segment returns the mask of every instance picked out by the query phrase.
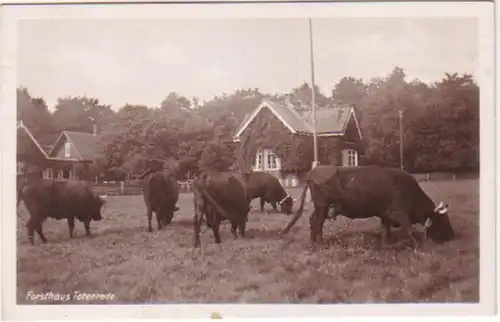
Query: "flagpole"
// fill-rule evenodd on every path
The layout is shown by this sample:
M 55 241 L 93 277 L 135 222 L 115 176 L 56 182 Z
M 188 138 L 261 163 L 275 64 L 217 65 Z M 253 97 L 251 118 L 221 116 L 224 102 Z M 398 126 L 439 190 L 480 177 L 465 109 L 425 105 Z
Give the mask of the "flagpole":
M 312 100 L 312 105 L 313 125 L 312 123 L 313 131 L 313 142 L 314 160 L 312 166 L 312 168 L 316 167 L 318 163 L 318 148 L 316 128 L 316 120 L 315 87 L 314 60 L 313 47 L 312 24 L 311 18 L 309 18 L 309 28 L 310 50 L 310 62 L 311 66 Z
M 404 168 L 403 155 L 403 145 L 404 147 L 403 138 L 403 130 L 402 123 L 403 113 L 402 109 L 400 109 L 398 110 L 399 118 L 399 130 L 400 156 L 400 167 L 403 171 Z

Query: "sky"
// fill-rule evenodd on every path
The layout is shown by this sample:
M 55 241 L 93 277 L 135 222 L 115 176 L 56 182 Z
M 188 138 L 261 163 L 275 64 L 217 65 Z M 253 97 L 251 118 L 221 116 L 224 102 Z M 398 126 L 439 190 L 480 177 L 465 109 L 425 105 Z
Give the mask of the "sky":
M 128 103 L 158 106 L 169 93 L 174 91 L 189 98 L 196 97 L 206 101 L 224 92 L 229 93 L 238 88 L 260 88 L 262 92 L 285 93 L 305 82 L 310 82 L 311 76 L 308 19 L 236 19 L 92 20 L 39 19 L 19 22 L 17 66 L 17 85 L 26 87 L 32 96 L 44 98 L 51 110 L 59 97 L 84 95 L 96 98 L 116 110 Z M 366 79 L 386 76 L 397 66 L 403 68 L 409 81 L 416 78 L 428 83 L 440 80 L 447 73 L 469 73 L 475 76 L 478 57 L 478 25 L 476 19 L 456 18 L 334 18 L 330 19 L 313 19 L 315 82 L 329 97 L 333 87 L 342 77 L 349 76 Z

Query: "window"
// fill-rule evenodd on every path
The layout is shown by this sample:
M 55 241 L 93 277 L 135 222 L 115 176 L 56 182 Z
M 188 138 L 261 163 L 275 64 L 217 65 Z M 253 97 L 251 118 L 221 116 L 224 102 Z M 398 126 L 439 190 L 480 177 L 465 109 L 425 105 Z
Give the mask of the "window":
M 46 169 L 45 169 L 43 173 L 43 177 L 46 179 L 52 179 L 53 176 L 52 169 L 48 168 Z
M 278 159 L 276 155 L 273 151 L 269 150 L 265 150 L 266 168 L 268 170 L 278 170 Z
M 263 152 L 259 150 L 256 154 L 256 156 L 254 166 L 254 170 L 263 170 Z
M 263 149 L 265 150 L 259 150 L 256 154 L 256 156 L 253 169 L 257 171 L 270 170 L 279 170 L 280 168 L 280 160 L 279 158 L 273 151 L 268 149 Z
M 66 142 L 65 145 L 65 157 L 70 157 L 70 150 L 71 152 L 70 146 L 70 142 Z
M 344 150 L 343 151 L 343 166 L 358 166 L 358 155 L 356 150 L 352 149 L 346 149 Z

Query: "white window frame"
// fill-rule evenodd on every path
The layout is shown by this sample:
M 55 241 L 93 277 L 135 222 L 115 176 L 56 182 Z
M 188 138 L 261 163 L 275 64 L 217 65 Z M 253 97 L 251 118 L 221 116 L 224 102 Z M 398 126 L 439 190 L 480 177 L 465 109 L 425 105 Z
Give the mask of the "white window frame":
M 257 151 L 255 157 L 255 161 L 254 165 L 253 170 L 258 171 L 262 171 L 264 168 L 264 155 L 262 150 L 258 150 L 260 151 Z
M 65 142 L 65 157 L 70 157 L 71 153 L 71 146 L 70 142 Z
M 263 149 L 256 152 L 255 160 L 253 168 L 254 171 L 277 171 L 281 169 L 281 161 L 279 157 L 272 150 L 268 149 Z M 274 164 L 270 161 L 274 159 Z
M 46 168 L 43 173 L 43 177 L 46 179 L 52 179 L 53 177 L 53 170 L 50 168 Z
M 343 152 L 343 154 L 347 157 L 342 159 L 347 161 L 347 163 L 345 164 L 343 164 L 343 166 L 350 167 L 354 167 L 358 166 L 358 154 L 357 150 L 353 149 L 344 149 Z
M 279 157 L 271 150 L 266 149 L 264 153 L 265 155 L 265 169 L 273 171 L 274 170 L 278 170 L 280 169 L 279 162 Z M 270 161 L 273 160 L 274 157 L 274 165 L 270 166 Z

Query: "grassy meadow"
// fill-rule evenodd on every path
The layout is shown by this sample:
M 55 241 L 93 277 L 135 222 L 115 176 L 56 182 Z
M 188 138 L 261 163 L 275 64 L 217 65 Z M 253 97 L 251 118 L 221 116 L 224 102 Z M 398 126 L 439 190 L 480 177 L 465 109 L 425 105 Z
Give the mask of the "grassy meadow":
M 27 298 L 27 292 L 40 293 L 48 292 L 61 293 L 85 292 L 94 293 L 114 293 L 117 299 L 107 303 L 161 303 L 184 302 L 211 303 L 220 302 L 247 303 L 358 303 L 433 302 L 477 302 L 479 298 L 479 188 L 477 180 L 421 182 L 422 187 L 435 202 L 442 200 L 450 205 L 450 217 L 457 235 L 456 240 L 438 246 L 430 241 L 416 252 L 400 245 L 405 236 L 402 231 L 394 230 L 388 247 L 379 250 L 380 222 L 377 218 L 350 220 L 343 217 L 325 223 L 324 233 L 325 247 L 312 251 L 310 247 L 308 219 L 312 204 L 306 204 L 304 215 L 281 241 L 277 235 L 292 217 L 273 212 L 270 205 L 266 204 L 264 213 L 260 212 L 258 199 L 254 200 L 247 227 L 247 238 L 233 239 L 228 222 L 221 226 L 221 244 L 215 244 L 211 230 L 203 225 L 201 237 L 202 249 L 193 250 L 193 217 L 192 194 L 180 194 L 179 209 L 171 225 L 162 231 L 156 231 L 156 221 L 153 217 L 153 234 L 147 231 L 146 211 L 142 196 L 123 196 L 109 197 L 104 209 L 102 222 L 91 222 L 92 237 L 85 237 L 83 223 L 76 222 L 75 239 L 69 239 L 66 221 L 46 220 L 43 231 L 50 242 L 44 244 L 35 236 L 35 246 L 28 244 L 25 225 L 29 217 L 23 203 L 19 208 L 17 232 L 17 304 L 50 303 L 81 304 L 88 303 L 103 303 L 106 301 L 34 301 Z M 298 198 L 300 189 L 290 189 L 290 193 Z

